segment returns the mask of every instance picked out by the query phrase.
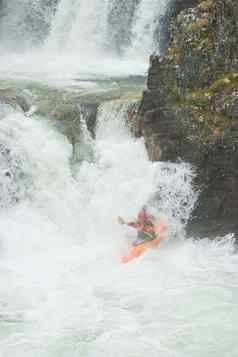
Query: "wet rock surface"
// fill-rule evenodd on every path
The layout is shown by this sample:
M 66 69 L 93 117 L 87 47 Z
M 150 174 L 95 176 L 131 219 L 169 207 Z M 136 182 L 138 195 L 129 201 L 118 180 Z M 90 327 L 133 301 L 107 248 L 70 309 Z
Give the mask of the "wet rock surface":
M 169 28 L 170 37 L 169 47 L 163 57 L 152 56 L 148 76 L 147 89 L 144 93 L 140 111 L 133 131 L 139 136 L 144 136 L 151 160 L 187 161 L 194 165 L 197 171 L 196 187 L 200 192 L 200 197 L 188 229 L 193 234 L 198 236 L 222 234 L 238 231 L 238 122 L 238 24 L 237 20 L 238 4 L 236 0 L 203 0 L 195 7 L 184 10 L 173 16 Z
M 182 11 L 198 4 L 200 0 L 170 0 L 168 3 L 166 11 L 164 16 L 160 20 L 160 25 L 158 31 L 158 33 L 160 37 L 160 52 L 163 53 L 166 51 L 169 45 L 170 35 L 170 25 L 171 19 L 175 17 Z
M 145 77 L 139 76 L 134 77 L 118 78 L 111 78 L 99 80 L 92 82 L 93 86 L 86 88 L 79 85 L 69 86 L 65 86 L 58 88 L 54 86 L 33 81 L 3 80 L 0 81 L 0 120 L 11 114 L 21 113 L 28 117 L 34 116 L 36 120 L 44 121 L 45 120 L 58 131 L 65 135 L 72 145 L 72 162 L 80 161 L 85 155 L 85 146 L 90 147 L 90 142 L 87 146 L 84 141 L 90 141 L 95 137 L 96 121 L 98 110 L 102 103 L 120 99 L 123 102 L 131 101 L 138 103 L 141 99 L 142 88 L 144 87 Z M 132 123 L 137 111 L 137 106 L 136 111 L 132 108 L 128 116 Z M 92 150 L 86 150 L 89 151 L 89 160 L 93 157 Z
M 22 158 L 18 155 L 5 143 L 1 139 L 0 148 L 0 209 L 9 207 L 22 200 L 26 196 L 32 185 L 29 175 L 25 172 Z

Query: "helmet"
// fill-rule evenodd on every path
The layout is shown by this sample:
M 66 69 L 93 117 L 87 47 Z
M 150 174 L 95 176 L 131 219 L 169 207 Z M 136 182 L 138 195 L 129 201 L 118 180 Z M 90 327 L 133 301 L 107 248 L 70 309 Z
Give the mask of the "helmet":
M 146 208 L 146 206 L 143 206 L 143 207 L 139 213 L 138 215 L 138 219 L 141 221 L 144 221 L 148 219 L 148 214 Z

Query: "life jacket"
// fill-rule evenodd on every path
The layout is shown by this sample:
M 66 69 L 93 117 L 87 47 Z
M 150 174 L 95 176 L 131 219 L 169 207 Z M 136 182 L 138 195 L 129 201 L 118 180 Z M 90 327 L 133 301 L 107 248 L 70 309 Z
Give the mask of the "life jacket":
M 155 235 L 156 232 L 155 227 L 153 223 L 153 218 L 150 216 L 149 216 L 147 212 L 144 209 L 140 211 L 137 218 L 137 222 L 135 224 L 135 228 L 139 231 L 141 231 L 147 233 L 151 235 Z
M 138 214 L 137 218 L 139 222 L 140 221 L 144 221 L 148 220 L 149 217 L 148 214 L 145 209 L 142 209 Z

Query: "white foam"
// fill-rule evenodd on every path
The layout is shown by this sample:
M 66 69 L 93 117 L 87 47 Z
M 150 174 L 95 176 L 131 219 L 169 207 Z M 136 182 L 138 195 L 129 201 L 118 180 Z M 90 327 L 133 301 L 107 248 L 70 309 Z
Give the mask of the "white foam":
M 25 158 L 24 169 L 30 175 L 33 184 L 28 193 L 16 206 L 0 211 L 1 278 L 0 291 L 1 346 L 0 355 L 5 357 L 46 356 L 116 356 L 120 357 L 145 356 L 211 356 L 215 350 L 217 356 L 236 355 L 238 351 L 235 337 L 237 333 L 237 284 L 238 262 L 231 237 L 218 241 L 201 241 L 185 240 L 180 229 L 180 236 L 170 241 L 168 235 L 158 250 L 148 252 L 141 258 L 126 265 L 120 264 L 120 250 L 128 236 L 133 236 L 135 232 L 117 225 L 118 214 L 130 219 L 136 215 L 140 206 L 162 185 L 160 207 L 164 207 L 171 220 L 180 227 L 181 213 L 179 207 L 185 212 L 184 201 L 189 212 L 194 199 L 191 189 L 191 181 L 187 179 L 192 173 L 187 165 L 164 165 L 149 162 L 143 142 L 132 138 L 125 125 L 126 106 L 122 107 L 120 102 L 110 102 L 101 107 L 98 122 L 97 136 L 94 144 L 95 162 L 84 162 L 78 167 L 76 176 L 72 177 L 69 160 L 72 147 L 63 136 L 33 117 L 27 118 L 22 115 L 10 115 L 0 122 L 1 136 L 20 158 Z

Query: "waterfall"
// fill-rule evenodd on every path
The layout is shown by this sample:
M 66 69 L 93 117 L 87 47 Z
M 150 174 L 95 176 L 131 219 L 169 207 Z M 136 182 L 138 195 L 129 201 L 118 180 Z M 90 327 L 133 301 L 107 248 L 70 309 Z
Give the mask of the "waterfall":
M 171 0 L 24 0 L 3 0 L 2 9 L 2 15 L 0 19 L 0 74 L 2 78 L 18 76 L 31 79 L 54 78 L 75 78 L 80 77 L 86 73 L 101 76 L 112 76 L 145 75 L 148 68 L 149 54 L 160 51 L 160 38 L 162 19 Z
M 19 1 L 15 0 L 2 0 L 2 15 L 0 19 L 0 32 L 1 48 L 6 48 L 12 50 L 16 50 L 29 49 L 35 46 L 39 46 L 48 33 L 51 25 L 51 20 L 56 6 L 57 0 L 23 0 Z
M 77 53 L 80 57 L 91 56 L 98 54 L 108 54 L 116 56 L 147 56 L 157 48 L 159 48 L 159 39 L 156 35 L 160 20 L 164 13 L 169 0 L 88 0 L 24 0 L 20 2 L 15 0 L 3 0 L 2 11 L 2 16 L 0 25 L 1 41 L 1 46 L 12 49 L 27 49 L 44 44 L 44 48 L 48 51 L 52 52 L 57 51 L 68 53 Z
M 136 12 L 134 21 L 132 23 L 132 38 L 131 45 L 128 49 L 128 55 L 133 55 L 136 57 L 140 55 L 149 57 L 148 56 L 152 53 L 158 52 L 160 44 L 159 42 L 159 38 L 156 38 L 156 32 L 158 29 L 162 16 L 165 14 L 166 6 L 169 2 L 166 0 L 155 1 L 153 0 L 142 0 Z
M 51 33 L 48 40 L 48 48 L 79 52 L 84 56 L 84 51 L 91 54 L 97 52 L 109 51 L 118 55 L 130 54 L 130 50 L 135 56 L 143 55 L 146 56 L 159 47 L 159 39 L 155 39 L 155 34 L 159 25 L 160 17 L 164 14 L 168 0 L 133 0 L 127 1 L 89 0 L 61 0 L 54 20 L 52 24 Z
M 74 52 L 82 51 L 81 55 L 84 55 L 83 50 L 92 55 L 94 50 L 99 49 L 104 36 L 103 22 L 101 19 L 100 12 L 104 14 L 105 1 L 87 0 L 78 1 L 72 0 L 62 0 L 59 4 L 54 20 L 52 24 L 51 33 L 48 40 L 48 47 L 53 50 L 57 49 Z
M 170 221 L 170 234 L 172 235 L 183 228 L 190 216 L 197 198 L 197 194 L 193 190 L 192 181 L 193 183 L 194 173 L 191 167 L 186 164 L 154 163 L 149 163 L 142 140 L 134 141 L 128 129 L 131 124 L 131 117 L 138 107 L 138 101 L 122 101 L 121 100 L 104 103 L 100 106 L 98 113 L 97 138 L 99 143 L 107 138 L 108 147 L 115 145 L 119 159 L 111 157 L 114 163 L 115 171 L 121 166 L 121 171 L 125 173 L 128 180 L 133 187 L 133 193 L 129 198 L 126 194 L 124 208 L 124 210 L 129 202 L 128 211 L 122 212 L 122 215 L 127 215 L 137 211 L 143 204 L 147 203 L 152 213 L 157 217 L 162 211 Z M 143 180 L 148 180 L 147 183 L 142 184 Z M 137 165 L 143 164 L 143 165 L 138 169 Z M 114 186 L 114 179 L 110 180 Z M 131 147 L 127 144 L 130 143 Z

